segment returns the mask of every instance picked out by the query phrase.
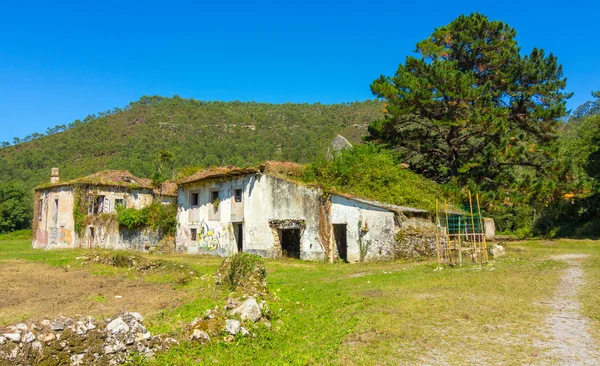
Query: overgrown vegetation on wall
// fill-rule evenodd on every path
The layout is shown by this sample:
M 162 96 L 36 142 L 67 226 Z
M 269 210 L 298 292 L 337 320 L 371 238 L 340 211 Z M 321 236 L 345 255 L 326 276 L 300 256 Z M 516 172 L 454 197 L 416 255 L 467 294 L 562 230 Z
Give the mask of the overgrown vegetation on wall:
M 340 192 L 398 205 L 434 210 L 436 198 L 443 197 L 445 193 L 442 187 L 401 166 L 400 156 L 389 150 L 384 149 L 373 144 L 355 145 L 334 155 L 333 160 L 328 160 L 323 157 L 308 165 L 304 173 L 303 181 L 310 183 L 315 183 L 334 192 Z
M 165 235 L 174 235 L 177 228 L 177 219 L 176 221 L 177 207 L 175 204 L 163 204 L 159 202 L 155 202 L 150 205 L 141 209 L 129 208 L 125 209 L 117 207 L 117 219 L 120 225 L 130 229 L 139 229 L 144 227 L 148 227 Z

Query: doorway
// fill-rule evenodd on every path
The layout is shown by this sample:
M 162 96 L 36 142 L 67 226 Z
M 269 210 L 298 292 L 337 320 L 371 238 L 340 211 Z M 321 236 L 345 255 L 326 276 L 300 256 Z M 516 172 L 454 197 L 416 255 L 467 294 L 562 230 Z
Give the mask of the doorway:
M 280 241 L 282 250 L 282 254 L 284 257 L 300 259 L 300 240 L 301 236 L 300 229 L 280 229 Z
M 95 238 L 95 231 L 94 227 L 90 227 L 89 244 L 89 248 L 92 248 Z
M 347 262 L 347 224 L 333 224 L 335 241 L 339 258 L 345 262 Z
M 233 223 L 233 227 L 234 235 L 238 252 L 243 252 L 243 223 Z

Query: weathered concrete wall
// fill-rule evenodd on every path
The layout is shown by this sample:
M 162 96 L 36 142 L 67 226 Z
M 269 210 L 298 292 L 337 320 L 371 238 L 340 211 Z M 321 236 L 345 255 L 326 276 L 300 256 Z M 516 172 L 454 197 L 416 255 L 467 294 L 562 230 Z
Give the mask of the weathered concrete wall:
M 46 190 L 37 195 L 38 201 L 34 203 L 36 216 L 32 219 L 36 221 L 34 227 L 36 228 L 32 244 L 34 248 L 70 248 L 77 247 L 78 243 L 78 238 L 74 231 L 73 209 L 74 193 L 71 187 L 57 187 L 57 188 Z M 58 199 L 58 206 L 55 204 Z
M 352 200 L 332 194 L 330 198 L 333 205 L 331 211 L 331 224 L 347 224 L 347 258 L 349 262 L 356 262 L 360 261 L 360 253 L 359 242 L 364 246 L 365 254 L 364 260 L 387 259 L 394 258 L 395 236 L 395 230 L 394 213 L 388 210 Z
M 177 246 L 179 250 L 191 253 L 206 253 L 226 256 L 237 252 L 232 217 L 237 221 L 243 211 L 243 251 L 267 257 L 278 257 L 282 255 L 277 236 L 277 227 L 281 221 L 302 222 L 302 226 L 300 242 L 302 259 L 324 259 L 324 254 L 319 239 L 319 200 L 322 192 L 266 175 L 247 175 L 239 178 L 186 184 L 180 187 L 178 201 L 178 223 Z M 242 189 L 242 201 L 243 209 L 239 209 L 234 199 L 234 189 Z M 211 192 L 219 191 L 219 208 L 215 211 L 211 198 Z M 198 205 L 192 205 L 192 194 L 198 194 Z M 195 230 L 196 238 L 191 237 Z
M 89 214 L 87 220 L 88 224 L 81 238 L 76 232 L 73 211 L 76 199 L 76 188 L 72 186 L 63 186 L 40 191 L 36 209 L 36 232 L 32 243 L 34 248 L 43 248 L 47 249 L 80 247 L 87 248 L 124 249 L 142 250 L 155 245 L 162 237 L 148 230 L 136 230 L 120 229 L 116 217 L 116 200 L 123 200 L 126 207 L 139 209 L 150 205 L 154 199 L 151 190 L 134 190 L 130 191 L 121 187 L 95 187 L 81 193 L 84 202 L 88 196 L 105 196 L 101 214 Z M 55 204 L 58 199 L 58 210 Z

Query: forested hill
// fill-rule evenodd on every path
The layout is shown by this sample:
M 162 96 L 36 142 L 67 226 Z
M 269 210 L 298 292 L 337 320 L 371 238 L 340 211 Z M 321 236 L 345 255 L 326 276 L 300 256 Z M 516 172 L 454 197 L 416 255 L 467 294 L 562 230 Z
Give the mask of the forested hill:
M 62 181 L 106 169 L 126 169 L 139 176 L 150 177 L 156 172 L 156 158 L 160 150 L 167 150 L 174 156 L 169 169 L 187 166 L 234 165 L 256 164 L 268 160 L 287 160 L 304 163 L 314 159 L 339 132 L 353 142 L 365 134 L 368 123 L 382 116 L 381 103 L 373 101 L 331 105 L 315 104 L 279 104 L 231 102 L 205 102 L 177 97 L 144 97 L 122 109 L 117 109 L 71 123 L 68 128 L 59 125 L 47 135 L 36 135 L 28 141 L 0 149 L 0 183 L 20 182 L 26 189 L 47 181 L 51 167 L 59 167 Z

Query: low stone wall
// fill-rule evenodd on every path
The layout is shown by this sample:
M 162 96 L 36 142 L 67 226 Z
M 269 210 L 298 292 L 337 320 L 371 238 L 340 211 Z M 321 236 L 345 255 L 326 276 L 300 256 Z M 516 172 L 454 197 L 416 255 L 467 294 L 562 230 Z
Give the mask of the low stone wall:
M 433 256 L 436 254 L 436 229 L 435 225 L 432 221 L 425 218 L 413 217 L 415 218 L 402 218 L 399 230 L 396 235 L 396 241 L 394 250 L 396 258 L 415 258 Z
M 28 324 L 22 323 L 0 329 L 0 365 L 3 361 L 21 365 L 75 365 L 98 364 L 107 365 L 124 363 L 130 353 L 138 353 L 151 357 L 156 352 L 165 351 L 178 343 L 175 339 L 165 336 L 152 336 L 143 325 L 143 317 L 138 313 L 130 313 L 124 312 L 112 318 L 97 320 L 91 317 L 84 317 L 76 319 L 62 317 L 52 320 L 45 319 L 40 322 Z

